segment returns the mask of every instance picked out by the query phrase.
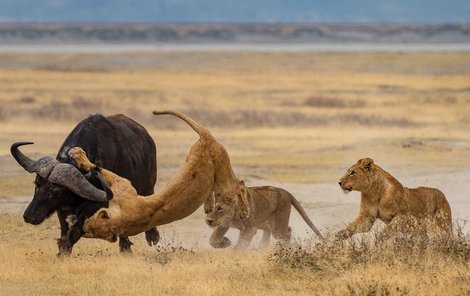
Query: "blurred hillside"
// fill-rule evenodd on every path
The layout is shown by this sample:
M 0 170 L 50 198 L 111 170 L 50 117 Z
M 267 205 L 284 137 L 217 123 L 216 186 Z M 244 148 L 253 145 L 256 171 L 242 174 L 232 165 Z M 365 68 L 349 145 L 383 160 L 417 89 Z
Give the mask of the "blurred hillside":
M 447 23 L 468 22 L 470 18 L 470 2 L 466 0 L 393 0 L 335 0 L 323 1 L 301 0 L 292 1 L 278 0 L 245 0 L 231 1 L 209 0 L 122 0 L 118 1 L 108 0 L 93 1 L 89 0 L 76 1 L 72 0 L 43 0 L 39 1 L 29 0 L 0 0 L 0 21 L 7 22 L 57 22 L 92 23 L 97 22 L 120 23 L 230 23 L 362 23 Z
M 347 42 L 356 43 L 470 43 L 470 24 L 324 24 L 77 24 L 34 24 L 0 23 L 0 44 L 90 43 L 125 43 L 212 43 L 342 43 Z

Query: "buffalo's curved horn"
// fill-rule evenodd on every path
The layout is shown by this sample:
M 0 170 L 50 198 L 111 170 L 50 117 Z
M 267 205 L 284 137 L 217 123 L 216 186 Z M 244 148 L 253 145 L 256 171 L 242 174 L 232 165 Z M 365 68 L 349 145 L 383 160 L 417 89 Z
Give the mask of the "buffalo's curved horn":
M 111 189 L 105 181 L 101 175 L 99 170 L 96 168 L 95 168 L 92 170 L 93 174 L 96 174 L 96 176 L 100 183 L 106 193 L 107 197 L 108 200 L 112 199 L 114 195 Z
M 55 159 L 50 156 L 45 156 L 35 161 L 24 155 L 18 148 L 19 146 L 33 144 L 32 142 L 17 142 L 12 145 L 10 150 L 12 155 L 23 168 L 30 173 L 36 173 L 40 176 L 47 179 L 53 169 L 59 162 Z
M 69 164 L 65 163 L 58 163 L 53 169 L 50 174 L 48 180 L 49 181 L 63 186 L 80 196 L 87 199 L 94 201 L 101 202 L 105 202 L 109 201 L 112 197 L 112 191 L 110 196 L 104 191 L 97 188 L 88 181 L 77 168 Z
M 24 145 L 28 145 L 35 144 L 32 142 L 17 142 L 13 144 L 12 143 L 10 150 L 12 155 L 15 159 L 24 169 L 30 173 L 31 173 L 35 172 L 35 168 L 34 165 L 36 162 L 23 154 L 18 148 L 19 147 Z

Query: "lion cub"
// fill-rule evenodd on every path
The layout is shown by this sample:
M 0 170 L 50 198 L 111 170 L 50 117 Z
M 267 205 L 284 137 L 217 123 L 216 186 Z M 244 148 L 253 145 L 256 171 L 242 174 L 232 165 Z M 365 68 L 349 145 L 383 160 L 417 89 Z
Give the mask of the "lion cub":
M 300 204 L 290 193 L 283 189 L 269 186 L 255 187 L 246 187 L 244 181 L 239 181 L 240 189 L 239 199 L 244 198 L 248 199 L 250 210 L 250 217 L 242 220 L 237 199 L 228 199 L 214 193 L 212 211 L 208 212 L 206 218 L 206 223 L 210 226 L 215 228 L 210 238 L 210 243 L 213 248 L 225 248 L 231 246 L 231 241 L 224 235 L 230 227 L 239 229 L 240 233 L 235 248 L 242 249 L 249 247 L 252 239 L 258 229 L 263 230 L 263 235 L 259 247 L 262 248 L 269 245 L 271 233 L 275 239 L 286 241 L 290 241 L 291 237 L 291 229 L 288 224 L 290 216 L 291 206 L 295 208 L 314 232 L 323 240 L 323 237 L 311 221 Z
M 353 190 L 361 192 L 361 201 L 359 214 L 356 219 L 343 230 L 336 235 L 341 238 L 346 238 L 351 236 L 356 233 L 368 232 L 377 218 L 387 224 L 385 229 L 385 233 L 397 230 L 402 232 L 414 226 L 414 221 L 422 221 L 428 219 L 437 225 L 437 227 L 446 233 L 452 233 L 451 209 L 447 200 L 443 193 L 437 189 L 424 187 L 412 188 L 404 187 L 400 182 L 387 172 L 377 165 L 369 158 L 365 158 L 360 160 L 354 165 L 348 169 L 345 175 L 340 179 L 339 184 L 342 190 L 347 193 Z

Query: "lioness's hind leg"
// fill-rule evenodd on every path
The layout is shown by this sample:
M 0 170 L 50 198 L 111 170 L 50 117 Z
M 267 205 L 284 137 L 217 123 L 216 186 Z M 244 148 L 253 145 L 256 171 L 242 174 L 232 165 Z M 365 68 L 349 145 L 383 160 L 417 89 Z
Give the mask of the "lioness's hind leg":
M 263 235 L 260 242 L 259 247 L 260 249 L 268 247 L 270 243 L 271 231 L 272 233 L 271 229 L 264 229 L 263 231 Z
M 274 215 L 274 226 L 272 231 L 273 236 L 275 239 L 289 242 L 291 238 L 291 229 L 289 226 L 289 222 L 291 210 L 291 203 L 290 199 L 279 199 L 278 203 L 278 207 Z
M 450 234 L 452 233 L 452 221 L 450 215 L 445 211 L 441 209 L 442 210 L 438 210 L 435 215 L 435 221 L 438 227 L 444 231 L 445 233 Z
M 419 229 L 422 224 L 415 217 L 407 215 L 398 215 L 391 220 L 385 227 L 381 232 L 379 236 L 380 239 L 387 239 L 393 237 L 402 233 L 411 233 L 415 232 Z
M 247 227 L 245 230 L 241 231 L 237 242 L 234 248 L 237 249 L 245 249 L 249 247 L 251 242 L 253 238 L 256 233 L 257 229 L 253 227 Z
M 290 242 L 291 238 L 291 227 L 288 226 L 278 227 L 273 230 L 273 237 L 278 240 L 280 240 L 284 242 Z

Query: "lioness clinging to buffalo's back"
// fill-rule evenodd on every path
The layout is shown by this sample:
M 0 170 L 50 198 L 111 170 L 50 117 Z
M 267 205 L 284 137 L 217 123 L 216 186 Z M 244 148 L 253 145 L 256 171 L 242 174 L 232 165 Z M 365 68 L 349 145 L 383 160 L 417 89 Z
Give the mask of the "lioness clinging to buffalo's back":
M 232 169 L 228 155 L 224 147 L 214 139 L 208 130 L 184 114 L 174 111 L 154 111 L 154 115 L 169 114 L 179 117 L 187 123 L 199 134 L 200 138 L 192 146 L 185 163 L 167 185 L 153 195 L 145 197 L 139 196 L 128 180 L 117 175 L 105 169 L 97 168 L 105 181 L 114 193 L 114 197 L 109 203 L 109 208 L 102 208 L 91 217 L 85 221 L 83 229 L 86 237 L 91 237 L 105 239 L 109 241 L 114 241 L 118 235 L 132 236 L 158 225 L 166 224 L 183 218 L 191 214 L 215 192 L 229 199 L 238 199 L 238 182 Z M 69 156 L 76 162 L 77 166 L 87 171 L 93 170 L 97 166 L 88 160 L 84 151 L 79 146 L 69 150 Z M 249 217 L 249 209 L 242 197 L 240 214 L 244 219 Z M 205 212 L 210 212 L 210 204 L 205 203 Z
M 370 230 L 375 220 L 379 219 L 387 224 L 385 231 L 397 230 L 404 231 L 409 225 L 409 221 L 421 221 L 425 219 L 431 220 L 439 228 L 446 233 L 451 233 L 452 229 L 451 210 L 448 202 L 442 192 L 437 189 L 424 187 L 420 187 L 411 189 L 405 187 L 396 179 L 387 172 L 375 164 L 373 160 L 369 158 L 365 158 L 360 160 L 354 165 L 348 169 L 345 175 L 340 179 L 339 184 L 345 193 L 355 190 L 361 192 L 361 197 L 360 212 L 356 219 L 343 230 L 337 233 L 337 237 L 346 238 L 356 233 L 366 232 Z
M 242 220 L 240 217 L 238 201 L 233 199 L 228 199 L 218 194 L 214 194 L 212 211 L 207 214 L 206 219 L 206 223 L 210 226 L 215 228 L 210 238 L 210 243 L 213 248 L 224 248 L 231 245 L 230 240 L 224 235 L 230 227 L 236 228 L 240 230 L 239 238 L 235 246 L 236 249 L 243 249 L 249 247 L 251 241 L 258 229 L 263 230 L 263 234 L 260 244 L 260 248 L 265 247 L 269 244 L 271 233 L 275 239 L 283 241 L 290 241 L 291 237 L 291 229 L 288 224 L 292 205 L 296 209 L 305 221 L 316 234 L 323 240 L 323 237 L 311 221 L 298 201 L 287 191 L 283 189 L 269 186 L 255 187 L 246 187 L 244 181 L 239 181 L 241 194 L 246 196 L 250 209 L 250 218 Z

